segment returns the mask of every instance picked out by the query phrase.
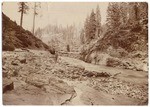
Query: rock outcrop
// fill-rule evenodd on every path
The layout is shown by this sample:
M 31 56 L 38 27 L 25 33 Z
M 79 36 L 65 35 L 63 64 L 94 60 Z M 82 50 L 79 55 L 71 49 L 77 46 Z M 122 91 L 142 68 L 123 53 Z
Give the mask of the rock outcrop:
M 143 23 L 139 23 L 138 28 L 139 26 L 140 28 L 140 30 L 134 30 L 138 27 L 136 26 L 133 26 L 126 29 L 123 28 L 117 31 L 109 31 L 109 29 L 106 31 L 102 38 L 100 38 L 96 40 L 91 40 L 91 42 L 89 43 L 85 43 L 81 48 L 80 59 L 84 60 L 86 62 L 96 64 L 109 66 L 114 67 L 118 67 L 135 70 L 142 71 L 149 71 L 145 68 L 147 68 L 148 62 L 147 57 L 148 59 L 148 44 L 147 46 L 148 40 L 148 33 L 147 35 L 148 30 L 143 26 L 147 26 L 147 23 L 141 24 Z

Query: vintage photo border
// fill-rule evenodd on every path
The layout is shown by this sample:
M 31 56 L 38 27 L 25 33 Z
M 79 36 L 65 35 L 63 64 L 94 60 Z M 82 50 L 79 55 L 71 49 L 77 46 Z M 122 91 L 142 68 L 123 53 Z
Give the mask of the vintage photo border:
M 7 2 L 5 1 L 10 2 L 15 2 L 24 1 L 29 2 L 27 1 L 32 2 L 148 2 L 148 6 L 150 1 L 150 0 L 124 0 L 126 1 L 120 0 L 114 0 L 116 1 L 112 0 L 43 0 L 45 1 L 39 0 L 1 0 L 0 2 L 2 5 L 2 2 Z M 0 81 L 1 87 L 2 85 L 2 7 L 0 7 L 1 14 L 0 21 L 1 30 L 0 31 L 1 36 L 0 37 L 0 44 L 1 42 L 0 46 L 1 52 L 0 50 L 1 55 L 0 62 L 1 73 L 0 74 L 1 78 Z M 2 100 L 2 88 L 0 88 L 0 95 L 1 93 L 0 98 L 0 106 L 4 106 Z M 150 8 L 148 8 L 148 18 L 150 15 L 149 13 L 150 9 Z M 148 24 L 148 38 L 149 36 L 149 22 Z M 148 56 L 150 51 L 150 50 L 148 47 Z M 148 40 L 148 45 L 150 45 L 149 38 Z M 147 62 L 150 62 L 149 57 L 148 59 L 149 61 Z M 150 88 L 150 84 L 149 86 L 148 84 L 149 88 L 148 91 Z M 148 82 L 150 81 L 148 77 Z M 16 107 L 14 106 L 9 106 L 12 107 Z M 8 104 L 7 107 L 9 107 Z M 149 65 L 148 68 L 149 70 Z M 150 96 L 149 94 L 148 96 Z M 115 106 L 114 104 L 113 106 Z M 149 103 L 148 104 L 149 106 Z

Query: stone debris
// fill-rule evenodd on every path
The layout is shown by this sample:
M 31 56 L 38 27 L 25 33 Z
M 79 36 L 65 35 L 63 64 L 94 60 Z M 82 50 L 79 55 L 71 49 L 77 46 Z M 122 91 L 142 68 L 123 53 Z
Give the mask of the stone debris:
M 18 61 L 16 60 L 11 62 L 12 65 L 16 65 L 17 66 L 18 65 Z
M 121 81 L 117 79 L 105 79 L 105 81 L 101 80 L 96 79 L 98 80 L 90 81 L 90 84 L 89 85 L 93 87 L 97 90 L 102 90 L 107 93 L 112 94 L 121 95 L 125 95 L 131 98 L 140 99 L 142 101 L 146 101 L 144 100 L 148 99 L 148 92 L 144 90 L 148 90 L 148 86 L 145 84 L 134 84 L 129 82 L 123 81 Z
M 66 83 L 62 80 L 54 76 L 51 71 L 55 65 L 54 60 L 51 56 L 51 54 L 50 54 L 45 51 L 44 53 L 42 52 L 38 54 L 37 52 L 33 51 L 29 52 L 27 51 L 19 52 L 21 51 L 17 52 L 17 56 L 14 52 L 7 52 L 9 53 L 3 52 L 3 56 L 8 58 L 6 59 L 5 57 L 5 66 L 3 66 L 3 91 L 4 95 L 3 100 L 4 98 L 4 104 L 25 104 L 26 101 L 28 105 L 29 104 L 42 104 L 46 105 L 50 104 L 51 105 L 55 104 L 56 105 L 60 105 L 68 99 L 72 98 L 72 97 L 75 93 L 74 88 Z M 13 78 L 13 82 L 9 79 L 6 78 L 10 77 Z M 9 99 L 13 94 L 13 101 Z M 31 99 L 30 101 L 26 99 Z M 20 99 L 22 100 L 20 102 L 19 98 Z M 38 102 L 36 101 L 39 100 Z
M 86 86 L 84 83 L 84 87 L 90 87 L 89 90 L 96 90 L 96 93 L 101 93 L 114 96 L 110 99 L 116 101 L 116 96 L 121 95 L 126 96 L 127 101 L 122 104 L 129 104 L 133 101 L 133 104 L 140 100 L 140 105 L 144 104 L 148 98 L 148 88 L 147 84 L 137 84 L 121 80 L 118 78 L 125 74 L 121 72 L 113 73 L 105 71 L 100 71 L 90 70 L 79 64 L 74 65 L 68 61 L 65 61 L 65 56 L 63 60 L 59 55 L 57 62 L 52 54 L 46 51 L 42 51 L 30 50 L 28 51 L 3 52 L 3 66 L 3 98 L 4 104 L 14 104 L 18 105 L 21 104 L 28 105 L 26 104 L 37 105 L 62 105 L 75 104 L 70 102 L 78 102 L 79 93 L 75 90 L 77 86 L 79 84 L 83 85 L 83 82 L 86 82 Z M 90 104 L 96 105 L 101 99 L 94 101 L 93 100 L 94 95 L 100 95 L 98 94 L 93 94 L 92 98 L 85 93 L 83 87 L 77 90 L 83 90 L 83 94 L 79 95 L 82 97 L 84 93 L 85 102 L 79 101 L 80 103 L 85 104 Z M 73 81 L 72 85 L 65 81 Z M 89 98 L 90 97 L 90 103 L 87 103 Z M 130 76 L 131 80 L 134 76 Z M 136 101 L 132 100 L 130 99 L 136 99 Z M 145 74 L 145 80 L 147 77 Z M 78 84 L 74 83 L 78 81 Z M 75 97 L 75 101 L 73 100 Z M 116 104 L 120 104 L 119 102 Z M 76 61 L 77 60 L 71 60 Z M 127 102 L 130 101 L 130 103 Z M 138 78 L 140 77 L 135 77 Z
M 64 78 L 68 78 L 72 80 L 79 79 L 84 79 L 85 77 L 88 78 L 94 78 L 105 77 L 109 77 L 112 75 L 109 73 L 105 72 L 101 72 L 91 71 L 85 70 L 85 68 L 81 66 L 77 66 L 69 65 L 65 63 L 66 64 L 59 63 L 60 64 L 58 65 L 62 67 L 58 67 L 57 64 L 52 71 L 53 73 L 54 74 L 59 77 Z

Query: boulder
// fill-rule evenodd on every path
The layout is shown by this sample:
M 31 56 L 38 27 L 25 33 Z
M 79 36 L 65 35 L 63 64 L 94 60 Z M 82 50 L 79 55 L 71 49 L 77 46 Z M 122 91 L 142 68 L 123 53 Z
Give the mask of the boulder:
M 5 70 L 3 70 L 2 73 L 3 78 L 4 78 L 8 76 L 8 72 Z
M 20 60 L 21 63 L 26 63 L 26 59 L 22 59 L 24 60 Z
M 3 78 L 3 93 L 7 93 L 5 92 L 10 91 L 14 89 L 14 84 L 12 80 L 7 78 Z
M 49 83 L 49 78 L 47 76 L 39 74 L 31 74 L 33 75 L 29 75 L 26 79 L 26 83 L 33 85 L 37 87 L 41 88 L 45 85 L 48 85 Z
M 106 64 L 106 66 L 113 67 L 121 66 L 121 61 L 119 59 L 115 58 L 108 58 Z
M 66 83 L 62 81 L 57 81 L 57 79 L 53 79 L 51 78 L 52 81 L 51 82 L 49 85 L 46 85 L 41 88 L 37 87 L 33 85 L 27 84 L 22 84 L 22 86 L 19 82 L 19 87 L 15 88 L 10 94 L 3 94 L 3 104 L 6 105 L 61 105 L 65 103 L 67 101 L 71 99 L 72 99 L 75 94 L 75 90 L 70 86 Z M 15 83 L 16 85 L 16 82 Z
M 22 56 L 19 56 L 18 59 L 20 62 L 21 63 L 26 63 L 26 58 Z
M 43 86 L 43 87 L 46 92 L 53 93 L 65 94 L 68 93 L 66 94 L 71 94 L 75 92 L 73 87 L 68 85 L 67 83 L 57 78 L 51 77 L 49 79 L 49 84 Z
M 16 60 L 15 60 L 11 62 L 11 64 L 17 66 L 18 65 L 18 61 Z

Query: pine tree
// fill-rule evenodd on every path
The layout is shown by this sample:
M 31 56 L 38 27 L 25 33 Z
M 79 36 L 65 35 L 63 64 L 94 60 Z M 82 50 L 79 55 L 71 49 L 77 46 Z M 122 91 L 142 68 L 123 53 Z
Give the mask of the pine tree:
M 34 36 L 35 24 L 35 19 L 38 14 L 38 8 L 42 8 L 41 7 L 40 3 L 36 3 L 35 1 L 34 5 L 34 9 L 33 18 L 33 31 L 32 32 Z
M 97 4 L 96 13 L 96 37 L 99 37 L 101 32 L 101 18 L 99 6 Z
M 121 2 L 120 5 L 120 18 L 121 24 L 122 26 L 126 26 L 126 25 L 128 21 L 128 3 L 126 2 Z
M 86 42 L 85 34 L 85 30 L 83 29 L 82 28 L 80 35 L 81 44 L 85 44 Z
M 111 2 L 113 3 L 109 3 L 109 4 L 107 12 L 107 25 L 110 31 L 111 30 L 115 30 L 119 29 L 121 23 L 120 10 L 119 4 L 115 2 Z
M 84 34 L 85 37 L 83 38 L 87 38 L 84 40 L 87 41 L 89 37 L 90 31 L 90 25 L 89 24 L 90 20 L 88 15 L 84 24 L 84 30 L 85 34 L 84 32 L 85 36 Z M 83 32 L 82 31 L 82 33 L 83 33 Z
M 21 28 L 22 27 L 23 19 L 23 15 L 28 13 L 26 12 L 29 10 L 29 6 L 28 6 L 27 2 L 20 2 L 18 3 L 19 7 L 19 11 L 17 11 L 21 13 L 20 24 Z
M 95 15 L 94 10 L 92 10 L 89 21 L 89 34 L 88 41 L 93 40 L 91 39 L 95 39 L 96 31 L 96 13 Z
M 95 15 L 94 11 L 93 9 L 90 15 L 90 18 L 88 15 L 84 24 L 84 30 L 80 33 L 82 33 L 81 36 L 85 36 L 80 38 L 85 40 L 80 40 L 85 43 L 85 42 L 89 42 L 93 39 L 97 38 L 100 33 L 101 23 L 100 24 L 101 20 L 99 8 L 98 6 L 97 13 L 97 17 L 96 14 Z

